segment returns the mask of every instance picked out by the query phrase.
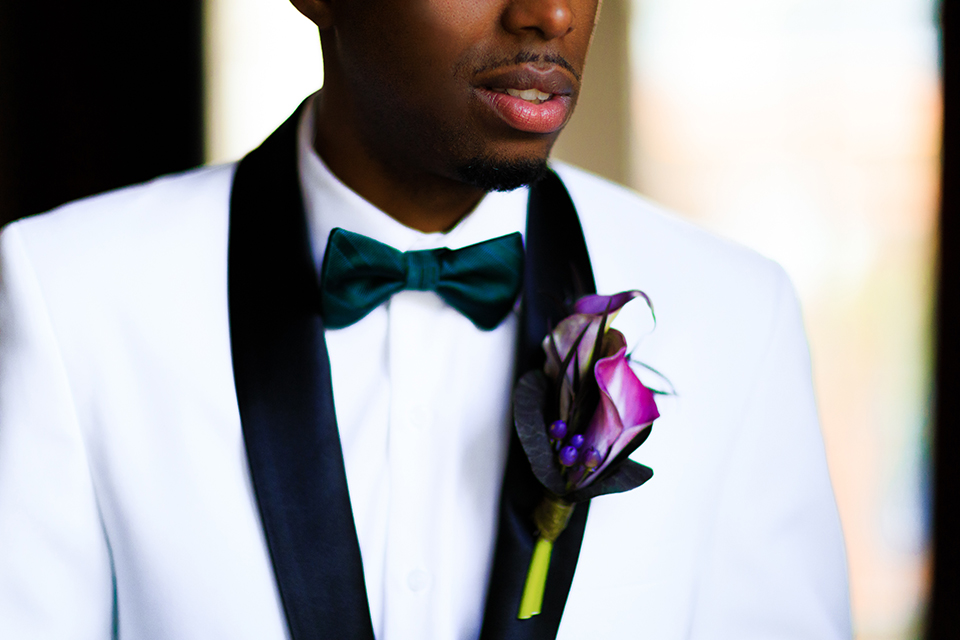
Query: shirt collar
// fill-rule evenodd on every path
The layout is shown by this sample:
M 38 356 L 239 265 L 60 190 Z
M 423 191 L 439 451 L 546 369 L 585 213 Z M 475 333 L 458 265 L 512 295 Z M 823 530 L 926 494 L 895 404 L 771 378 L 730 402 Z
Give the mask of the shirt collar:
M 528 188 L 524 187 L 510 192 L 493 192 L 486 194 L 479 204 L 452 229 L 446 232 L 425 233 L 403 225 L 350 189 L 332 173 L 313 148 L 315 95 L 306 104 L 298 128 L 298 164 L 301 187 L 315 261 L 320 268 L 330 232 L 337 227 L 367 236 L 401 251 L 428 249 L 444 247 L 456 249 L 514 232 L 525 233 Z

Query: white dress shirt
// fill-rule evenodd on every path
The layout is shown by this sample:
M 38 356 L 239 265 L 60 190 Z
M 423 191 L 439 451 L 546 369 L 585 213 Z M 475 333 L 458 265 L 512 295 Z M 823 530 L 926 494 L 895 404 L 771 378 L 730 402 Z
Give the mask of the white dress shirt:
M 510 410 L 517 325 L 515 310 L 493 331 L 482 331 L 432 292 L 401 291 L 351 327 L 326 331 L 337 418 L 374 630 L 377 640 L 475 639 L 479 634 L 494 545 L 502 476 L 511 427 Z M 368 236 L 401 251 L 462 247 L 525 229 L 527 189 L 490 194 L 448 233 L 425 233 L 406 227 L 353 192 L 332 174 L 313 149 L 313 109 L 308 107 L 300 124 L 298 150 L 301 184 L 318 273 L 331 229 L 338 227 Z

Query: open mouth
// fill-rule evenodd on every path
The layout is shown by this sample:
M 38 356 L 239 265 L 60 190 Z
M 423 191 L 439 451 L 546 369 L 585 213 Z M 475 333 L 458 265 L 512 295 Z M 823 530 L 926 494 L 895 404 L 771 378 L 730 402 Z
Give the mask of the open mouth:
M 551 99 L 554 94 L 546 93 L 534 88 L 530 89 L 521 90 L 510 88 L 491 88 L 492 91 L 499 93 L 504 93 L 516 98 L 522 99 L 535 105 L 538 105 Z
M 555 65 L 541 66 L 530 64 L 522 64 L 495 69 L 476 78 L 474 86 L 478 96 L 496 116 L 513 129 L 524 132 L 538 134 L 551 134 L 562 128 L 572 109 L 577 83 L 570 73 Z

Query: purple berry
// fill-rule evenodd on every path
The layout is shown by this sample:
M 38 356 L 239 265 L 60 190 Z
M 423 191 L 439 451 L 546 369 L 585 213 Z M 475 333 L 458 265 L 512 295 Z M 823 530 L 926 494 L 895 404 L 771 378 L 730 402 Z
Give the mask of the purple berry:
M 551 439 L 557 440 L 561 440 L 565 438 L 567 434 L 567 424 L 562 420 L 557 420 L 551 424 L 549 428 L 549 435 Z
M 584 437 L 580 434 L 576 434 L 570 438 L 570 445 L 574 447 L 577 451 L 583 446 L 584 442 Z
M 592 470 L 598 467 L 602 460 L 600 453 L 595 448 L 591 447 L 585 451 L 583 458 L 583 464 L 588 470 Z
M 578 456 L 578 451 L 575 447 L 568 445 L 559 451 L 559 461 L 562 466 L 569 467 L 576 463 Z

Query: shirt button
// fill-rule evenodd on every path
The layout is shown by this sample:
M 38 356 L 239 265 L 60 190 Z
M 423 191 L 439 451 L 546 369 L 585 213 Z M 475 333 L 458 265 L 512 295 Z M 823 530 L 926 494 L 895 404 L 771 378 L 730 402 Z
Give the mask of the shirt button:
M 418 592 L 427 588 L 430 581 L 430 576 L 426 571 L 419 569 L 409 572 L 407 579 L 407 584 L 411 591 Z

